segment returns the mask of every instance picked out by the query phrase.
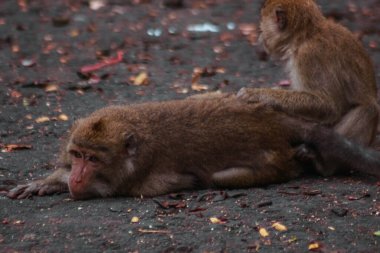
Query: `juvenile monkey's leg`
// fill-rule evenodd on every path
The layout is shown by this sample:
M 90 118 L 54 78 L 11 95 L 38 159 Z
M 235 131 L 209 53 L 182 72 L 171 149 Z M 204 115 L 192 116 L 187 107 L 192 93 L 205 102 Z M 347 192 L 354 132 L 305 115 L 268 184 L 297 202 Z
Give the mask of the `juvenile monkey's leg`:
M 48 195 L 56 193 L 68 192 L 68 180 L 70 173 L 67 169 L 60 168 L 50 175 L 44 179 L 36 180 L 26 184 L 19 185 L 12 189 L 8 192 L 7 197 L 14 199 L 20 199 L 27 198 L 33 195 L 40 195 L 38 196 Z
M 377 104 L 369 104 L 371 105 L 361 106 L 357 107 L 348 112 L 342 119 L 335 127 L 336 132 L 340 134 L 357 143 L 367 146 L 371 145 L 374 140 L 376 134 L 378 123 L 379 114 Z

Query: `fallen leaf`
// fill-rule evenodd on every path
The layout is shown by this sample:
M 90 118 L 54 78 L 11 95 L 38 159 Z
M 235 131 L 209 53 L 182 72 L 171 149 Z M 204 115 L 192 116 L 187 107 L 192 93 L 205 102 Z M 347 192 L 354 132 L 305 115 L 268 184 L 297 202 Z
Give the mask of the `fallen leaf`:
M 296 236 L 292 236 L 287 242 L 289 243 L 293 243 L 293 242 L 297 241 L 297 237 Z
M 380 237 L 380 231 L 377 231 L 372 234 L 379 237 Z
M 259 230 L 259 234 L 263 237 L 264 237 L 264 238 L 269 236 L 269 235 L 268 231 L 264 228 L 260 228 Z
M 84 66 L 80 69 L 80 73 L 84 74 L 90 72 L 92 72 L 98 70 L 107 66 L 113 65 L 119 63 L 123 60 L 123 51 L 118 51 L 117 54 L 117 56 L 113 58 L 109 58 L 102 61 L 98 63 L 91 65 Z
M 58 85 L 54 84 L 50 84 L 45 87 L 45 92 L 54 92 L 58 90 Z
M 21 61 L 21 65 L 25 67 L 31 67 L 35 65 L 36 63 L 34 59 L 22 59 Z
M 167 234 L 171 233 L 170 231 L 166 230 L 161 230 L 141 229 L 142 228 L 138 229 L 139 232 L 144 233 L 159 234 Z
M 197 83 L 192 83 L 191 88 L 193 89 L 191 90 L 200 91 L 204 91 L 209 89 L 210 88 L 206 85 L 201 84 Z
M 22 95 L 19 91 L 15 90 L 12 90 L 10 94 L 12 98 L 18 98 L 22 97 Z
M 282 87 L 288 86 L 292 85 L 291 84 L 290 80 L 282 80 L 278 82 L 277 85 L 280 86 L 284 86 Z
M 133 78 L 133 81 L 132 79 L 134 85 L 138 86 L 143 85 L 148 85 L 148 76 L 147 72 L 142 72 L 137 75 L 137 76 Z
M 58 117 L 59 120 L 64 121 L 66 121 L 70 118 L 65 114 L 60 114 Z
M 22 144 L 4 144 L 6 145 L 1 145 L 0 147 L 2 148 L 4 152 L 11 152 L 15 150 L 19 150 L 30 149 L 32 148 L 32 145 Z
M 90 0 L 89 2 L 89 6 L 91 10 L 95 10 L 95 11 L 100 9 L 106 6 L 106 0 Z
M 139 222 L 139 218 L 135 216 L 133 217 L 132 217 L 131 221 L 132 223 L 136 223 Z
M 309 243 L 308 249 L 311 250 L 316 250 L 320 248 L 320 247 L 319 243 L 311 243 L 310 245 Z
M 226 219 L 222 219 L 215 217 L 211 217 L 210 219 L 211 223 L 216 224 L 224 224 L 226 223 Z
M 287 227 L 284 225 L 278 222 L 277 222 L 273 224 L 272 223 L 272 227 L 278 231 L 282 232 L 283 231 L 287 231 Z
M 40 116 L 42 117 L 38 117 L 35 121 L 37 123 L 42 123 L 50 121 L 50 118 L 46 116 Z

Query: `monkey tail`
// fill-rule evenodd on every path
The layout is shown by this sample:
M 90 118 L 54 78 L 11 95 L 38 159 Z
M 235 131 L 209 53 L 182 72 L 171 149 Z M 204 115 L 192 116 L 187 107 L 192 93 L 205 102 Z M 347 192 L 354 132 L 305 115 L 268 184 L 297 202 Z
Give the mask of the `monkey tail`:
M 340 135 L 334 131 L 318 125 L 313 125 L 304 132 L 303 140 L 305 144 L 315 152 L 316 158 L 316 167 L 317 171 L 324 175 L 334 174 L 337 170 L 346 171 L 354 170 L 375 176 L 380 179 L 380 155 L 377 151 L 366 148 Z

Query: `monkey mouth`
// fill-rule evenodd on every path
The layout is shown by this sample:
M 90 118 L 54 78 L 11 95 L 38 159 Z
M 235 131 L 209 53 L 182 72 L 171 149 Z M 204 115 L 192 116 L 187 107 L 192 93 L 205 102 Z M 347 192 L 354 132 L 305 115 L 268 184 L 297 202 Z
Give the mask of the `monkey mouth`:
M 102 198 L 109 197 L 113 195 L 113 191 L 106 185 L 101 183 L 96 183 L 86 191 L 74 191 L 71 189 L 70 188 L 70 193 L 71 197 L 75 200 L 83 200 L 97 198 Z

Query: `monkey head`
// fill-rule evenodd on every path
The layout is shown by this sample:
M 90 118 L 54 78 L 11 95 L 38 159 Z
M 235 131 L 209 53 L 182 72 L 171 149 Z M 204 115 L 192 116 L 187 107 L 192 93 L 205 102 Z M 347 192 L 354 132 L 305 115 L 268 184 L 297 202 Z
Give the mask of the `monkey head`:
M 324 20 L 323 15 L 314 0 L 266 0 L 263 5 L 261 12 L 260 28 L 261 32 L 259 40 L 263 45 L 266 51 L 273 56 L 286 59 L 289 53 L 289 47 L 298 41 L 304 41 L 306 37 L 311 35 L 314 29 L 318 27 L 317 23 Z
M 68 182 L 69 189 L 71 196 L 75 199 L 85 199 L 95 197 L 103 197 L 116 195 L 116 193 L 120 191 L 119 186 L 125 183 L 125 178 L 129 176 L 128 173 L 132 172 L 133 168 L 131 161 L 136 151 L 135 135 L 121 131 L 122 127 L 115 122 L 109 122 L 103 118 L 91 118 L 90 120 L 84 119 L 77 121 L 74 125 L 66 149 L 71 161 L 71 170 Z

